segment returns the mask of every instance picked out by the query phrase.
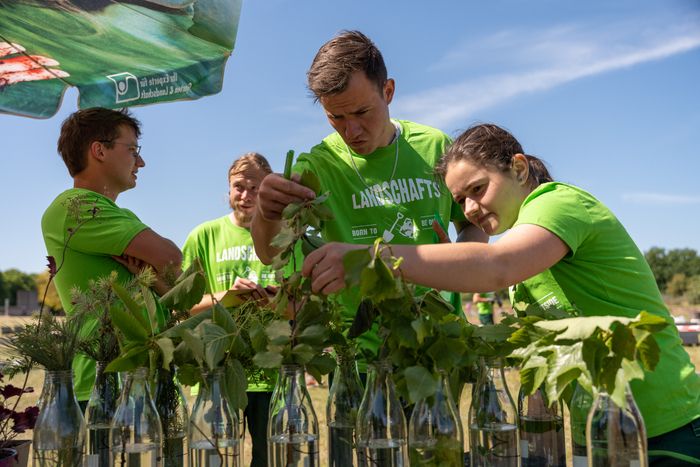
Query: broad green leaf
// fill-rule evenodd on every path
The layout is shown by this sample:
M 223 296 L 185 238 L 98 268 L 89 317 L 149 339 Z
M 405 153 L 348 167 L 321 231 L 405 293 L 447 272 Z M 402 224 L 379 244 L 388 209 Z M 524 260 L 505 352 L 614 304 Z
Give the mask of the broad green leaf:
M 314 348 L 307 344 L 301 343 L 293 347 L 291 353 L 294 358 L 295 362 L 301 365 L 304 365 L 310 361 L 311 361 L 315 354 Z
M 345 282 L 347 286 L 355 286 L 360 283 L 362 273 L 368 266 L 371 261 L 371 256 L 367 248 L 358 249 L 352 250 L 346 253 L 343 258 L 343 263 L 345 274 Z
M 188 364 L 183 364 L 177 367 L 177 378 L 180 383 L 187 386 L 193 386 L 201 381 L 201 374 L 200 370 L 196 365 Z
M 627 382 L 637 379 L 642 380 L 644 379 L 644 372 L 642 368 L 639 363 L 633 360 L 623 359 L 622 362 L 622 369 L 624 373 L 624 381 Z
M 142 313 L 142 307 L 134 300 L 126 289 L 122 285 L 117 282 L 112 282 L 112 287 L 116 294 L 123 303 L 132 316 L 134 316 L 141 324 L 143 328 L 148 332 L 150 328 L 149 324 Z
M 196 361 L 201 365 L 205 358 L 204 351 L 204 346 L 202 341 L 199 336 L 197 336 L 193 330 L 185 328 L 180 331 L 180 336 L 192 353 Z
M 288 321 L 280 320 L 276 320 L 267 325 L 265 332 L 271 344 L 282 345 L 287 344 L 290 340 L 291 329 L 290 325 Z
M 634 323 L 632 323 L 631 328 L 639 329 L 651 332 L 658 332 L 666 328 L 670 323 L 666 318 L 656 315 L 650 313 L 646 311 L 641 311 Z
M 415 332 L 417 341 L 419 345 L 422 345 L 426 337 L 430 336 L 431 332 L 431 326 L 420 317 L 417 319 L 412 321 L 411 325 Z
M 633 360 L 635 357 L 635 348 L 636 340 L 630 328 L 623 326 L 616 326 L 612 334 L 612 351 L 626 359 Z
M 443 337 L 438 337 L 436 341 L 428 348 L 426 353 L 433 359 L 435 369 L 442 369 L 450 372 L 459 362 L 463 353 L 467 351 L 466 346 L 464 343 L 456 339 L 451 339 Z
M 147 287 L 141 284 L 140 288 L 146 310 L 149 323 L 150 327 L 150 334 L 155 335 L 158 329 L 158 321 L 157 314 L 158 312 L 156 302 L 152 291 Z
M 595 334 L 583 341 L 581 345 L 581 356 L 586 366 L 586 369 L 596 382 L 598 381 L 598 376 L 605 360 L 609 353 L 609 349 L 599 337 L 598 334 Z
M 244 410 L 247 405 L 247 397 L 246 393 L 247 385 L 247 380 L 243 366 L 237 359 L 229 359 L 226 364 L 225 371 L 225 388 L 230 403 L 233 409 L 241 411 Z
M 302 207 L 300 203 L 289 203 L 283 210 L 281 215 L 282 219 L 289 219 L 291 218 L 299 212 L 301 208 Z
M 648 371 L 653 371 L 656 367 L 660 358 L 660 348 L 653 334 L 648 333 L 645 335 L 637 338 L 637 352 L 639 359 L 644 367 Z
M 412 349 L 416 348 L 418 344 L 416 333 L 412 326 L 410 321 L 406 320 L 397 320 L 394 324 L 392 331 L 393 336 L 397 341 L 400 346 Z
M 280 249 L 286 249 L 296 242 L 296 237 L 293 232 L 286 229 L 282 229 L 277 235 L 275 235 L 270 243 L 271 246 Z
M 140 345 L 132 348 L 115 359 L 107 365 L 105 371 L 110 372 L 119 372 L 132 370 L 144 365 L 146 362 L 148 354 L 148 349 L 144 346 Z
M 213 309 L 209 309 L 195 315 L 176 325 L 171 328 L 166 330 L 160 334 L 161 337 L 165 337 L 172 338 L 179 337 L 181 332 L 185 329 L 194 329 L 203 321 L 212 318 L 213 313 Z
M 421 307 L 429 314 L 435 318 L 440 318 L 445 315 L 450 314 L 455 310 L 452 304 L 447 301 L 435 290 L 431 290 L 421 298 Z
M 511 327 L 498 324 L 499 325 L 487 325 L 477 328 L 474 332 L 474 337 L 479 337 L 488 342 L 492 342 L 501 343 L 506 341 L 516 329 Z
M 277 368 L 281 365 L 283 360 L 283 356 L 277 352 L 265 351 L 263 352 L 258 352 L 253 358 L 253 363 L 257 366 L 261 368 Z
M 521 388 L 524 393 L 530 395 L 534 393 L 536 389 L 540 387 L 544 382 L 546 378 L 548 370 L 548 364 L 547 359 L 541 356 L 535 356 L 530 358 L 525 365 L 521 367 L 520 374 Z
M 535 326 L 548 330 L 562 332 L 557 338 L 557 341 L 566 340 L 581 341 L 589 337 L 598 329 L 609 331 L 614 323 L 620 323 L 626 325 L 633 321 L 629 318 L 609 316 L 593 316 L 591 317 L 578 317 L 556 320 L 546 320 L 538 321 Z
M 184 311 L 190 309 L 201 301 L 204 295 L 206 288 L 206 279 L 201 271 L 193 271 L 185 276 L 180 278 L 170 290 L 160 298 L 160 302 L 165 308 Z
M 173 343 L 171 339 L 167 338 L 160 338 L 156 340 L 156 343 L 160 349 L 162 354 L 162 369 L 168 370 L 173 359 L 175 348 Z
M 113 325 L 117 327 L 128 341 L 141 342 L 145 342 L 149 337 L 148 331 L 142 325 L 140 321 L 134 320 L 131 314 L 117 307 L 111 306 L 109 311 L 110 317 Z
M 253 349 L 257 352 L 265 349 L 268 341 L 265 332 L 263 325 L 258 321 L 254 322 L 249 329 L 249 335 Z
M 437 388 L 437 381 L 433 376 L 429 370 L 422 366 L 417 365 L 406 368 L 403 373 L 405 377 L 408 390 L 409 398 L 409 403 L 415 403 L 422 399 L 430 396 L 434 394 Z
M 327 327 L 319 324 L 314 324 L 303 329 L 301 333 L 297 335 L 297 340 L 301 343 L 312 345 L 322 345 L 328 333 Z
M 231 344 L 232 337 L 221 327 L 209 321 L 204 321 L 197 329 L 201 328 L 205 359 L 207 366 L 210 370 L 216 369 L 224 358 Z
M 328 374 L 336 368 L 336 359 L 330 354 L 325 352 L 320 355 L 316 355 L 307 365 L 307 367 L 312 366 L 318 370 L 320 374 L 324 375 Z
M 230 313 L 227 309 L 217 304 L 213 308 L 212 321 L 217 325 L 224 329 L 226 333 L 233 334 L 238 332 L 237 326 Z

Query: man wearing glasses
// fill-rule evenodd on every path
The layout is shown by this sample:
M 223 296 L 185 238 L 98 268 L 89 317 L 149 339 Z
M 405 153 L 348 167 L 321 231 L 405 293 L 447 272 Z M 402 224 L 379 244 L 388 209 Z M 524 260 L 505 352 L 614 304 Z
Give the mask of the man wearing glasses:
M 76 111 L 63 122 L 58 143 L 58 150 L 73 180 L 73 187 L 58 195 L 42 216 L 42 231 L 48 254 L 58 266 L 54 282 L 64 309 L 69 316 L 73 310 L 70 290 L 75 287 L 85 290 L 89 281 L 107 276 L 116 270 L 120 281 L 125 282 L 145 266 L 151 266 L 158 277 L 153 289 L 160 295 L 167 290 L 165 276 L 179 272 L 182 253 L 173 242 L 161 236 L 142 223 L 134 213 L 117 205 L 116 201 L 119 194 L 136 186 L 137 172 L 145 165 L 138 143 L 141 124 L 126 111 L 116 111 L 99 107 Z M 89 399 L 95 375 L 95 362 L 81 355 L 73 361 L 75 391 L 79 401 L 85 402 Z M 88 335 L 97 324 L 94 320 L 85 323 L 82 332 Z

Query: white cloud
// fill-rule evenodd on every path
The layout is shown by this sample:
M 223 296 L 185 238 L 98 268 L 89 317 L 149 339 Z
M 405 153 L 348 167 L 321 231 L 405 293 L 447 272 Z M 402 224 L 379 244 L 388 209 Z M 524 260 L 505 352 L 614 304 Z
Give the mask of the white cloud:
M 635 192 L 631 193 L 626 193 L 622 195 L 623 201 L 636 204 L 669 205 L 695 205 L 700 204 L 700 196 L 694 196 L 680 195 L 646 192 Z
M 587 28 L 583 26 L 561 25 L 534 34 L 511 30 L 499 32 L 473 43 L 464 43 L 444 55 L 431 69 L 443 74 L 468 75 L 473 78 L 438 87 L 416 94 L 397 98 L 393 107 L 395 113 L 405 118 L 428 122 L 436 127 L 446 128 L 466 121 L 480 111 L 523 94 L 544 91 L 571 81 L 673 56 L 700 47 L 700 35 L 695 16 L 683 21 L 677 18 L 669 23 L 667 18 L 658 18 L 654 25 L 629 22 Z

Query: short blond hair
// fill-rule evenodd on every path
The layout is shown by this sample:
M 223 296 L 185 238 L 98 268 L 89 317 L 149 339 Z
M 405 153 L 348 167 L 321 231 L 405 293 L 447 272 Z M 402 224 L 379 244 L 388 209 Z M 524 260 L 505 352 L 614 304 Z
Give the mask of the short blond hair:
M 273 173 L 270 164 L 264 156 L 256 152 L 249 152 L 244 154 L 234 161 L 230 167 L 228 173 L 228 178 L 229 180 L 234 176 L 253 168 L 259 169 L 267 174 Z

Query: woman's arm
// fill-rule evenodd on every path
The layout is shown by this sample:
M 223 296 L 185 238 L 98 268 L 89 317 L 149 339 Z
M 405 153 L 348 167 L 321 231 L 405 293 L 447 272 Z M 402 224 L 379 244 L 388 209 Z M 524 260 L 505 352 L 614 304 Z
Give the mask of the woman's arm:
M 560 261 L 569 251 L 568 246 L 558 237 L 544 228 L 534 225 L 518 225 L 493 244 L 485 244 L 472 242 L 464 243 L 422 245 L 418 246 L 390 245 L 394 256 L 404 258 L 400 268 L 407 281 L 442 290 L 461 292 L 487 292 L 504 288 L 540 273 Z M 304 263 L 303 274 L 312 277 L 313 291 L 331 294 L 343 288 L 345 274 L 342 261 L 344 254 L 352 249 L 367 248 L 367 246 L 331 243 L 309 254 Z

